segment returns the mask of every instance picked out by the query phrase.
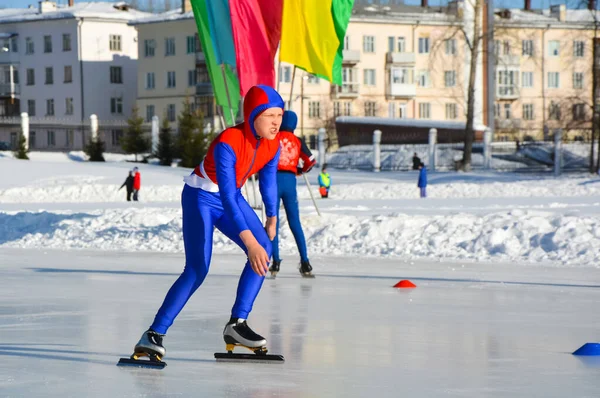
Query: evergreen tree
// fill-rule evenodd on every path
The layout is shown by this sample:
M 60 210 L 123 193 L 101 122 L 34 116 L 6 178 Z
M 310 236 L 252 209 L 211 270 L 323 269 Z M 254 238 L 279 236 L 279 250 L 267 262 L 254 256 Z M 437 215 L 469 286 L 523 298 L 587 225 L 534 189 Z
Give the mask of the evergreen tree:
M 179 129 L 179 135 L 177 144 L 178 154 L 181 159 L 180 166 L 191 168 L 196 166 L 203 160 L 208 148 L 210 135 L 204 134 L 204 119 L 201 111 L 193 112 L 188 97 L 184 102 L 184 107 L 181 113 L 178 117 Z
M 96 162 L 104 162 L 105 160 L 103 156 L 103 153 L 105 149 L 105 145 L 103 141 L 98 138 L 94 139 L 91 139 L 84 149 L 84 151 L 89 158 L 89 161 Z
M 16 149 L 14 152 L 16 158 L 19 159 L 29 160 L 27 153 L 28 151 L 26 147 L 26 141 L 25 137 L 22 132 L 19 133 L 18 144 Z
M 159 138 L 156 155 L 155 155 L 159 160 L 159 164 L 169 166 L 172 164 L 174 156 L 174 144 L 171 133 L 171 128 L 168 119 L 164 116 L 160 129 Z
M 149 151 L 151 147 L 151 142 L 145 135 L 142 127 L 144 120 L 138 113 L 138 107 L 133 107 L 131 118 L 127 120 L 128 126 L 125 136 L 122 142 L 122 147 L 125 152 L 129 154 L 135 154 L 135 161 L 137 162 L 138 154 L 144 153 Z

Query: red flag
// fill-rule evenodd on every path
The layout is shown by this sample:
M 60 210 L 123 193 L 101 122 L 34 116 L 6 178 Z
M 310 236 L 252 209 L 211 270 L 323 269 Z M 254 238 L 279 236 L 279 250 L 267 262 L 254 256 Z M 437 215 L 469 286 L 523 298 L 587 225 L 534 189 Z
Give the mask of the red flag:
M 240 93 L 243 97 L 251 87 L 258 84 L 262 84 L 275 87 L 275 80 L 274 59 L 280 39 L 283 4 L 283 0 L 232 0 L 230 4 L 230 9 L 233 35 L 236 52 L 237 73 L 240 85 Z

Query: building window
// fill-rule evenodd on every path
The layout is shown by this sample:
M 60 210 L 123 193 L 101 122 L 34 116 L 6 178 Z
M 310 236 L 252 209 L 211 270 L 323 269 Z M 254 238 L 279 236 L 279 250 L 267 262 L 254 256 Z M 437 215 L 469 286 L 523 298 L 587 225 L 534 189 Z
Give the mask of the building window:
M 188 86 L 191 87 L 195 86 L 197 83 L 197 74 L 195 69 L 193 70 L 188 70 Z
M 175 38 L 171 37 L 172 38 L 166 38 L 165 41 L 165 56 L 174 56 L 176 51 L 175 44 Z
M 72 147 L 74 144 L 74 130 L 70 129 L 66 131 L 66 143 L 65 141 L 66 147 Z
M 17 148 L 17 140 L 18 136 L 16 132 L 11 132 L 10 135 L 10 141 L 11 149 L 13 149 L 13 150 Z
M 376 107 L 377 103 L 372 101 L 368 101 L 364 103 L 365 109 L 365 116 L 376 116 Z
M 423 88 L 429 87 L 430 83 L 429 71 L 427 70 L 420 70 L 418 74 L 418 83 L 420 87 L 425 87 Z
M 72 66 L 64 66 L 64 83 L 71 83 L 72 81 Z
M 341 103 L 339 101 L 335 101 L 334 104 L 334 117 L 342 116 L 341 115 Z
M 31 100 L 27 100 L 27 104 L 28 114 L 30 116 L 35 116 L 36 114 L 36 105 L 35 100 L 29 99 Z
M 344 102 L 343 105 L 343 115 L 346 116 L 351 116 L 352 114 L 352 103 L 350 102 Z
M 507 120 L 512 118 L 512 111 L 511 104 L 509 103 L 504 103 L 504 118 L 507 119 Z
M 573 75 L 573 88 L 576 89 L 583 89 L 583 86 L 584 74 L 580 72 L 574 72 Z
M 110 103 L 111 113 L 114 114 L 122 114 L 123 112 L 123 101 L 122 97 L 114 97 L 110 99 Z
M 35 85 L 35 70 L 33 69 L 27 69 L 26 72 L 26 85 L 32 86 L 30 85 Z
M 198 44 L 199 39 L 197 35 L 193 35 L 191 36 L 187 36 L 187 54 L 194 54 L 200 51 L 198 51 L 200 46 Z
M 308 105 L 309 109 L 309 118 L 320 118 L 320 102 L 318 101 L 309 101 Z
M 375 37 L 373 36 L 363 36 L 363 52 L 368 53 L 374 53 L 375 51 Z
M 534 105 L 530 103 L 528 104 L 523 104 L 523 119 L 526 120 L 534 120 Z
M 556 40 L 550 40 L 548 44 L 548 51 L 549 51 L 548 55 L 552 57 L 557 56 L 559 56 L 560 50 L 560 42 Z
M 122 44 L 121 35 L 109 35 L 109 47 L 110 51 L 122 51 Z
M 312 84 L 320 84 L 320 78 L 314 75 L 310 74 L 307 77 L 307 83 Z
M 419 103 L 419 118 L 422 119 L 430 119 L 431 115 L 431 104 L 429 103 Z
M 534 54 L 534 44 L 533 40 L 523 40 L 522 43 L 522 55 L 525 56 L 533 56 Z
M 405 38 L 403 37 L 397 37 L 391 36 L 389 37 L 388 38 L 388 52 L 396 52 L 401 53 L 405 52 Z
M 65 104 L 66 108 L 65 114 L 68 115 L 73 115 L 74 111 L 73 98 L 66 98 Z
M 549 108 L 549 119 L 552 120 L 557 120 L 555 121 L 561 120 L 561 109 L 559 104 L 552 102 L 551 101 Z
M 533 72 L 522 72 L 522 87 L 525 88 L 533 88 Z
M 46 116 L 54 116 L 55 112 L 54 107 L 54 99 L 47 99 L 46 102 Z
M 45 84 L 49 85 L 53 84 L 53 68 L 51 67 L 46 67 L 45 70 Z
M 503 42 L 503 54 L 506 55 L 510 55 L 511 51 L 511 47 L 510 42 L 511 41 L 505 40 Z
M 29 55 L 32 54 L 34 54 L 34 42 L 32 38 L 31 37 L 27 37 L 25 41 L 25 47 L 26 49 L 25 53 Z
M 573 48 L 574 46 L 574 56 L 577 57 L 584 57 L 584 53 L 585 43 L 584 41 L 574 41 Z
M 29 147 L 31 148 L 35 148 L 36 146 L 36 132 L 34 131 L 30 131 L 29 136 Z
M 55 132 L 50 130 L 51 131 L 47 131 L 47 146 L 49 147 L 53 147 L 56 145 L 55 138 Z
M 122 67 L 120 66 L 111 66 L 110 69 L 110 83 L 115 84 L 121 84 L 123 83 L 122 74 Z
M 168 72 L 167 73 L 167 88 L 175 88 L 176 86 L 176 78 L 175 71 L 170 71 Z
M 375 86 L 376 84 L 376 70 L 374 69 L 364 69 L 363 74 L 364 72 L 364 84 L 370 86 Z
M 407 106 L 405 103 L 398 105 L 398 116 L 400 119 L 404 119 L 407 118 Z
M 498 73 L 497 88 L 497 92 L 499 96 L 513 96 L 517 95 L 518 77 L 518 71 L 514 70 L 499 70 Z
M 52 53 L 52 37 L 49 35 L 45 35 L 44 38 L 44 53 Z
M 574 104 L 572 107 L 573 120 L 576 121 L 581 121 L 585 120 L 585 109 L 586 105 L 582 103 L 578 104 Z
M 196 107 L 201 113 L 205 117 L 214 117 L 214 96 L 197 96 L 196 99 Z
M 560 73 L 558 72 L 548 72 L 548 88 L 560 88 Z
M 292 72 L 291 71 L 291 67 L 287 66 L 283 66 L 279 68 L 279 81 L 282 83 L 290 83 L 291 81 L 291 76 Z
M 458 115 L 457 110 L 457 104 L 453 103 L 450 103 L 445 105 L 445 115 L 447 120 L 452 120 L 457 119 Z
M 456 71 L 452 70 L 453 71 L 445 71 L 444 73 L 445 87 L 452 87 L 456 86 Z
M 344 43 L 343 50 L 349 50 L 350 48 L 350 38 L 347 34 L 344 38 Z
M 412 69 L 408 68 L 391 68 L 391 80 L 392 84 L 412 84 L 413 80 L 412 73 Z
M 122 129 L 115 129 L 111 130 L 111 143 L 113 147 L 115 147 L 120 146 L 124 133 Z
M 144 43 L 144 51 L 145 57 L 154 57 L 155 55 L 156 42 L 153 38 L 149 40 L 145 40 Z
M 448 55 L 456 55 L 457 52 L 456 41 L 455 39 L 447 39 L 449 40 L 445 40 L 445 54 Z
M 146 89 L 150 90 L 155 88 L 155 73 L 153 72 L 148 72 L 146 75 Z
M 168 104 L 167 107 L 167 118 L 169 122 L 175 122 L 176 118 L 176 109 L 175 104 Z
M 69 34 L 63 34 L 62 37 L 62 43 L 63 51 L 71 51 L 71 35 Z
M 155 116 L 155 106 L 153 105 L 147 105 L 146 108 L 146 122 L 151 122 L 153 117 Z
M 348 93 L 358 93 L 358 70 L 354 68 L 342 68 L 342 81 L 341 92 Z
M 429 38 L 424 38 L 422 37 L 418 39 L 418 50 L 419 54 L 429 54 L 430 50 L 430 42 Z

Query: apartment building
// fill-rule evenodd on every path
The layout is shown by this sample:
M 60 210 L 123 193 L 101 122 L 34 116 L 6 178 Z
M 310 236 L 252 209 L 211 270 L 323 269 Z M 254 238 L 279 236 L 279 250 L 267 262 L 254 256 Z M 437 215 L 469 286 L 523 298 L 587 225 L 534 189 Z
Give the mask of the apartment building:
M 137 69 L 137 31 L 127 23 L 132 19 L 150 15 L 129 8 L 124 3 L 81 3 L 60 7 L 49 1 L 41 1 L 38 6 L 25 9 L 0 9 L 0 127 L 0 141 L 15 143 L 20 126 L 19 116 L 23 112 L 27 112 L 30 118 L 30 148 L 64 150 L 80 149 L 89 138 L 89 118 L 91 114 L 97 114 L 101 126 L 111 123 L 121 127 L 131 114 L 137 95 L 136 73 Z M 110 149 L 118 147 L 118 142 L 122 134 L 122 128 L 103 131 L 102 138 Z

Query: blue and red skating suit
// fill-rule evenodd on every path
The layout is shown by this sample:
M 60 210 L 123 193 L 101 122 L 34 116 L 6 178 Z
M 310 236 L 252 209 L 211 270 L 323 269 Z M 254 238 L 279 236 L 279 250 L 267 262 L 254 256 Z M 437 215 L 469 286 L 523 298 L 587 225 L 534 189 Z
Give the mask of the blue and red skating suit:
M 278 165 L 278 171 L 288 171 L 296 174 L 298 171 L 299 160 L 302 159 L 303 165 L 300 171 L 304 173 L 308 172 L 316 163 L 315 158 L 304 142 L 297 137 L 294 133 L 287 131 L 279 131 L 278 138 L 281 148 L 281 152 Z

